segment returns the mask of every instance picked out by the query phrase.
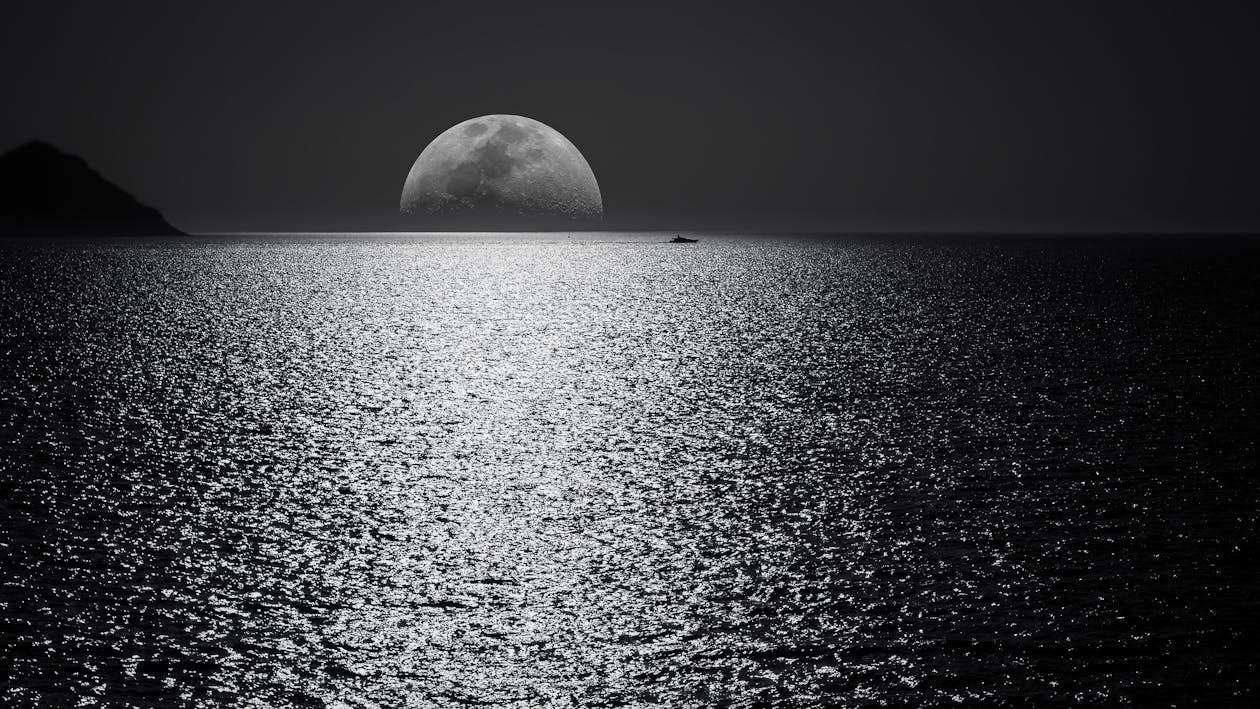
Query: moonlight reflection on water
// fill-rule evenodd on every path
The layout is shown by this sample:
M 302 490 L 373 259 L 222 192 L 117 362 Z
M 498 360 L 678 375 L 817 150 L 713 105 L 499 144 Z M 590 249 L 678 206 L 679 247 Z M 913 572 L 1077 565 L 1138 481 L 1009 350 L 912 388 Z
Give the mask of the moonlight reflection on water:
M 556 237 L 295 238 L 117 243 L 10 250 L 3 261 L 3 348 L 3 640 L 10 662 L 9 701 L 95 697 L 139 705 L 378 706 L 646 706 L 887 704 L 1038 700 L 1098 702 L 1181 695 L 1235 701 L 1255 693 L 1251 622 L 1256 504 L 1253 421 L 1242 413 L 1255 394 L 1256 314 L 1231 296 L 1254 281 L 1227 249 L 1188 260 L 1170 247 L 846 241 L 712 238 L 681 251 L 638 235 Z

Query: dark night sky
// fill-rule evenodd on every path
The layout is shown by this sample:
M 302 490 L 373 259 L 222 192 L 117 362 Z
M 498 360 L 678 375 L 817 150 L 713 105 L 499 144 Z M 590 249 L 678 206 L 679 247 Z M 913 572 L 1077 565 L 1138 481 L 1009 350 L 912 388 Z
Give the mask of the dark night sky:
M 416 155 L 438 133 L 461 120 L 490 112 L 524 114 L 556 127 L 580 148 L 598 176 L 610 225 L 879 230 L 1175 230 L 1260 228 L 1256 22 L 1247 2 L 846 2 L 842 3 L 549 3 L 157 3 L 40 3 L 5 11 L 0 26 L 4 109 L 0 112 L 0 151 L 39 137 L 77 154 L 189 231 L 393 229 L 401 185 Z

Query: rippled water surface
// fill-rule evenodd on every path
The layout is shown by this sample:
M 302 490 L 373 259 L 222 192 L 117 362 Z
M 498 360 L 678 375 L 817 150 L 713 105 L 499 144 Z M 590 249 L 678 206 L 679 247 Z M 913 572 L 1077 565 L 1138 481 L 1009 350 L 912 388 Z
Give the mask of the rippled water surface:
M 5 705 L 338 707 L 1023 705 L 1249 703 L 1259 698 L 1257 527 L 1257 248 L 1241 241 L 892 241 L 710 236 L 691 246 L 666 246 L 659 235 L 311 237 L 109 241 L 0 250 L 0 623 Z

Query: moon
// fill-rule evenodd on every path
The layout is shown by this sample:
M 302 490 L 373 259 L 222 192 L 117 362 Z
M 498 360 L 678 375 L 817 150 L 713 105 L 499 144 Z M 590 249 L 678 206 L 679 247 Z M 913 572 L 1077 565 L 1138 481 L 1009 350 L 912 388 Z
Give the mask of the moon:
M 545 217 L 572 220 L 597 220 L 603 216 L 602 196 L 591 167 L 576 147 L 559 132 L 538 121 L 523 116 L 498 114 L 478 117 L 457 124 L 436 137 L 416 159 L 408 175 L 400 198 L 400 210 L 403 215 L 501 217 Z

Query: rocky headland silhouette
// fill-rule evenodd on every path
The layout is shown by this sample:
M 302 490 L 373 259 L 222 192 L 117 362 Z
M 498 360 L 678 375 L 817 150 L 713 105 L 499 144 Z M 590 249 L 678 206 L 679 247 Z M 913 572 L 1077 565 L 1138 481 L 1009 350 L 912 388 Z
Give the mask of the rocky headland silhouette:
M 139 202 L 126 191 L 102 177 L 80 157 L 68 154 L 45 142 L 33 140 L 0 156 L 0 236 L 9 238 L 31 236 L 69 236 L 178 235 L 183 233 L 174 227 L 155 209 Z

